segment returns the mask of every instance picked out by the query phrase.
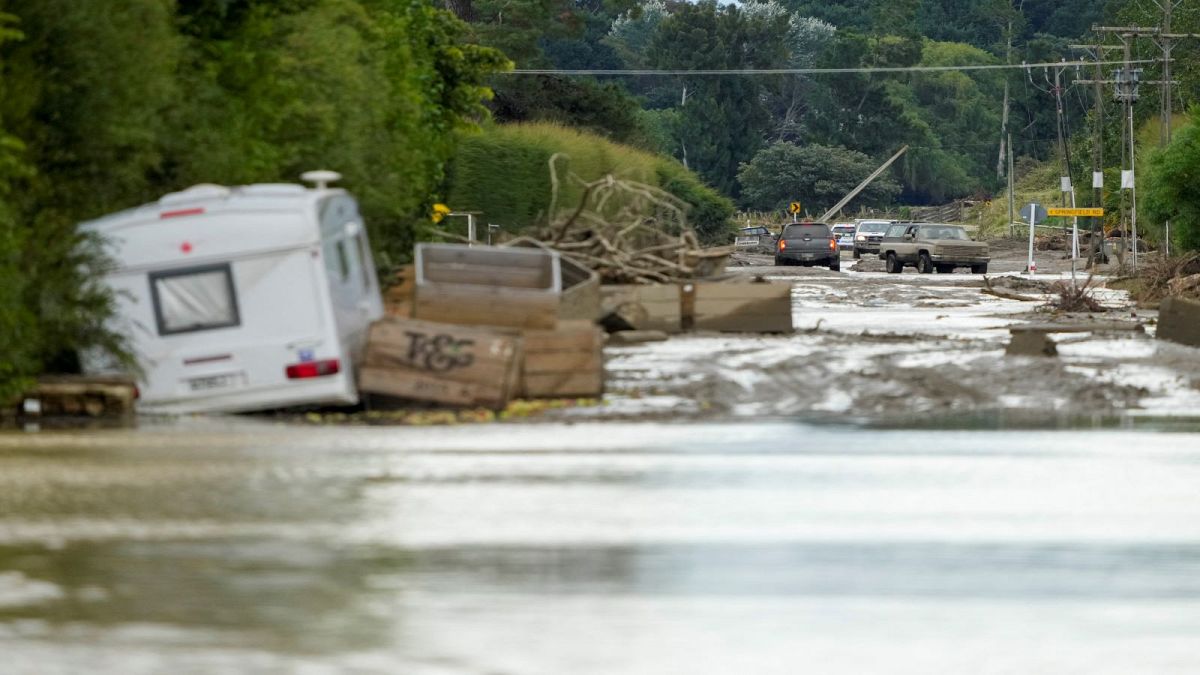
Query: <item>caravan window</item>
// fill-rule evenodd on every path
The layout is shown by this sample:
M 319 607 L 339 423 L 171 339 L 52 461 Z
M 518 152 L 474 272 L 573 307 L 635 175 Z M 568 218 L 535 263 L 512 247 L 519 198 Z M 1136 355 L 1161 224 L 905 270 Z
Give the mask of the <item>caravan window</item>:
M 367 263 L 371 259 L 367 244 L 365 239 L 361 232 L 355 236 L 360 259 L 360 265 L 364 289 L 371 289 L 371 272 Z
M 151 273 L 149 279 L 159 335 L 166 335 L 237 326 L 240 322 L 230 264 L 222 264 Z

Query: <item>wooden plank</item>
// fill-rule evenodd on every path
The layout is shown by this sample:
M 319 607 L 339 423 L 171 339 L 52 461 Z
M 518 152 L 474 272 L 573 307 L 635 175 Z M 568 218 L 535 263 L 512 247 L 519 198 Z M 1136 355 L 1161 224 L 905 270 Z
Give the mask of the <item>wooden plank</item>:
M 601 370 L 587 373 L 560 373 L 527 375 L 523 383 L 523 395 L 533 398 L 560 397 L 597 397 L 603 394 L 604 384 L 604 378 Z
M 697 298 L 702 300 L 723 299 L 748 299 L 791 298 L 792 285 L 787 283 L 730 283 L 708 282 L 695 282 Z
M 550 293 L 532 292 L 521 293 L 515 289 L 491 288 L 475 292 L 441 286 L 423 286 L 418 288 L 413 314 L 418 319 L 464 325 L 506 326 L 520 328 L 554 328 L 557 322 L 558 296 Z
M 522 332 L 523 346 L 527 353 L 554 351 L 570 351 L 602 347 L 603 339 L 602 331 L 590 321 L 571 320 L 569 321 L 560 321 L 557 328 L 553 330 L 527 330 Z
M 458 382 L 435 376 L 407 370 L 368 368 L 360 369 L 358 384 L 361 391 L 409 399 L 453 405 L 489 405 L 499 408 L 506 404 L 507 398 L 499 388 L 477 383 Z
M 579 319 L 594 321 L 601 317 L 601 295 L 599 278 L 595 277 L 565 289 L 561 295 L 558 313 L 560 320 Z
M 594 351 L 581 351 L 547 352 L 543 353 L 533 352 L 525 355 L 523 372 L 526 378 L 531 374 L 565 372 L 595 371 L 603 368 L 603 357 L 598 349 Z
M 544 290 L 548 292 L 551 284 L 547 270 L 541 267 L 529 268 L 443 263 L 434 266 L 428 266 L 426 272 L 426 280 L 431 283 L 448 283 L 456 285 L 481 285 L 486 287 L 497 286 Z

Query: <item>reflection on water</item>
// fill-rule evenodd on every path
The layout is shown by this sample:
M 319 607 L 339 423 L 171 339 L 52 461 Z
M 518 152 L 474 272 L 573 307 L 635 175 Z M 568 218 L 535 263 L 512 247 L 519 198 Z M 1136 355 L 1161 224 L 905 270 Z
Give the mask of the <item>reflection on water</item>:
M 0 642 L 5 672 L 342 671 L 448 674 L 911 672 L 1196 672 L 1200 664 L 1193 642 L 1200 624 L 1200 434 L 1122 431 L 914 431 L 797 425 L 598 425 L 423 429 L 300 429 L 237 421 L 227 428 L 204 422 L 103 434 L 0 436 Z

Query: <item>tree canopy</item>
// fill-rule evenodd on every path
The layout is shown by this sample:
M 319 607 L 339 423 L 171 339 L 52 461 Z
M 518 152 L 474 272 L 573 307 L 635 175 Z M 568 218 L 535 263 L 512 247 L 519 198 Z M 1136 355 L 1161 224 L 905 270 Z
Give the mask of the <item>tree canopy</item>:
M 782 140 L 763 149 L 748 162 L 741 165 L 738 175 L 742 188 L 742 204 L 751 209 L 769 211 L 782 209 L 790 202 L 800 200 L 810 214 L 819 215 L 833 206 L 876 168 L 875 162 L 866 154 L 844 148 L 812 144 L 800 146 Z M 884 176 L 871 183 L 855 200 L 855 204 L 877 206 L 890 204 L 900 192 L 900 186 L 894 179 Z
M 119 350 L 119 339 L 104 327 L 111 299 L 98 281 L 104 262 L 75 231 L 78 222 L 152 200 L 195 183 L 292 182 L 306 169 L 337 168 L 358 197 L 368 223 L 384 251 L 404 256 L 430 203 L 437 200 L 458 134 L 474 129 L 486 115 L 487 77 L 509 65 L 502 52 L 471 42 L 465 23 L 423 0 L 128 0 L 100 3 L 65 0 L 6 0 L 0 19 L 0 330 L 1 340 L 20 339 L 21 349 L 8 349 L 0 383 L 46 367 L 69 368 L 77 349 L 95 346 Z

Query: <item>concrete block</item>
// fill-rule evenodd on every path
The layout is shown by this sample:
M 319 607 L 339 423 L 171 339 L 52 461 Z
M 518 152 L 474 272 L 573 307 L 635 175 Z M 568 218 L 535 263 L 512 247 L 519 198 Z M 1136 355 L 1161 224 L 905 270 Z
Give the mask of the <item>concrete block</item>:
M 1160 304 L 1157 335 L 1159 339 L 1167 340 L 1194 347 L 1200 347 L 1200 301 L 1191 300 L 1178 297 L 1168 297 Z

